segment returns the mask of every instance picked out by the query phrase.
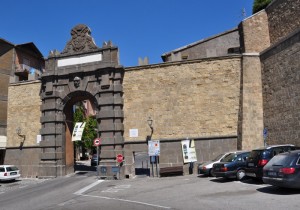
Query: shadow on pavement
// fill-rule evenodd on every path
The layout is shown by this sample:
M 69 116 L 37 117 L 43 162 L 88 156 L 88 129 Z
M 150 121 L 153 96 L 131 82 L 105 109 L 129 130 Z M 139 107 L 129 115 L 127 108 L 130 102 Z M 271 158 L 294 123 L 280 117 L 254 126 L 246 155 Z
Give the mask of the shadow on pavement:
M 255 185 L 262 185 L 265 183 L 263 181 L 258 179 L 247 178 L 243 180 L 241 180 L 242 183 L 252 185 L 250 184 Z
M 235 181 L 235 179 L 221 178 L 214 178 L 210 180 L 210 181 L 218 183 L 225 183 Z
M 201 174 L 197 174 L 199 175 L 196 177 L 201 178 L 208 178 L 209 176 Z
M 75 166 L 74 164 L 74 169 L 75 173 L 80 175 L 81 174 L 86 174 L 82 172 L 96 171 L 96 167 L 95 166 L 91 166 L 86 163 L 88 162 L 76 162 Z
M 257 189 L 257 191 L 268 194 L 281 195 L 289 195 L 300 194 L 300 189 L 296 189 L 282 188 L 274 186 L 268 186 L 261 188 Z

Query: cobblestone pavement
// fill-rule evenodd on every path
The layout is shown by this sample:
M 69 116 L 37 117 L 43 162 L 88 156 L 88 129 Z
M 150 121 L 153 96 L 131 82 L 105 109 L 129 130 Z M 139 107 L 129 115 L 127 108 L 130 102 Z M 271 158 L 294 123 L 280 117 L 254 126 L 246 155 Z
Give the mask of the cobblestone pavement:
M 0 194 L 5 193 L 5 192 L 20 188 L 25 188 L 29 186 L 44 182 L 48 180 L 49 179 L 45 179 L 27 178 L 19 178 L 19 179 L 12 181 L 1 181 L 0 184 Z

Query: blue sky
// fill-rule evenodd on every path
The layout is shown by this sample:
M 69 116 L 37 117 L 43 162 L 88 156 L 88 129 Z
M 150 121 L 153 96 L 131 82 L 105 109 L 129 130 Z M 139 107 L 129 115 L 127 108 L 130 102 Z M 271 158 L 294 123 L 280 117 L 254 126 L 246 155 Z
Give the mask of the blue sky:
M 53 0 L 49 1 L 39 0 L 15 0 L 13 1 L 1 1 L 1 18 L 0 37 L 15 44 L 19 44 L 29 42 L 33 42 L 39 49 L 46 58 L 51 50 L 56 49 L 61 52 L 70 38 L 70 32 L 73 27 L 80 23 L 85 24 L 90 27 L 94 39 L 97 45 L 101 48 L 103 42 L 110 40 L 119 48 L 121 64 L 126 67 L 138 65 L 138 57 L 148 57 L 150 64 L 161 63 L 161 54 L 189 44 L 196 41 L 218 34 L 235 27 L 240 23 L 243 18 L 243 8 L 247 17 L 251 16 L 253 0 L 88 0 L 84 1 L 74 0 Z

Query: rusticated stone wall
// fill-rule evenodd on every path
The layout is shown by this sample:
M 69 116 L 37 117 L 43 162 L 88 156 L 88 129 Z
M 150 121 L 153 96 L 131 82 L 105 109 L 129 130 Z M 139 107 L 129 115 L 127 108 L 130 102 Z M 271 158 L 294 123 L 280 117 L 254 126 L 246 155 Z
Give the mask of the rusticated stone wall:
M 210 60 L 210 59 L 199 60 L 190 62 L 179 62 L 175 63 L 154 65 L 146 67 L 127 68 L 125 74 L 123 83 L 124 93 L 124 136 L 126 140 L 145 140 L 146 136 L 150 134 L 150 130 L 147 124 L 148 117 L 153 118 L 153 126 L 154 130 L 152 139 L 198 137 L 228 135 L 236 135 L 239 104 L 240 75 L 241 61 L 240 56 L 235 56 Z M 129 134 L 130 129 L 138 129 L 138 137 L 130 137 Z
M 299 110 L 300 98 L 300 64 L 299 60 L 300 56 L 300 30 L 298 30 L 283 41 L 273 46 L 273 47 L 262 53 L 261 58 L 263 69 L 262 79 L 263 83 L 263 89 L 264 125 L 268 130 L 268 134 L 266 140 L 267 144 L 275 144 L 292 143 L 299 146 L 300 126 L 299 122 L 300 116 Z
M 271 43 L 273 44 L 280 40 L 281 39 L 287 36 L 291 33 L 296 30 L 300 27 L 300 0 L 274 0 L 266 9 L 266 11 L 268 15 L 269 24 L 270 36 Z

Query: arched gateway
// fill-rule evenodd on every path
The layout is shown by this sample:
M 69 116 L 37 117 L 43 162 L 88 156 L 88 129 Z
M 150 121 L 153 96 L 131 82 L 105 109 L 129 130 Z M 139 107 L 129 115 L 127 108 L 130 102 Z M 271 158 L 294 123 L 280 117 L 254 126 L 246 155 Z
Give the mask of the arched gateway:
M 71 141 L 71 134 L 73 127 L 72 122 L 72 105 L 78 101 L 89 99 L 97 108 L 96 118 L 98 123 L 98 133 L 101 138 L 101 163 L 102 165 L 115 163 L 116 154 L 123 154 L 123 147 L 124 143 L 123 134 L 124 129 L 123 122 L 123 93 L 122 82 L 124 74 L 124 68 L 119 65 L 118 48 L 113 46 L 111 42 L 104 43 L 102 48 L 97 47 L 92 38 L 90 29 L 86 25 L 80 24 L 71 29 L 71 39 L 67 44 L 64 50 L 60 53 L 56 51 L 51 52 L 46 61 L 46 71 L 41 77 L 42 84 L 41 93 L 42 105 L 41 109 L 42 115 L 41 120 L 42 126 L 41 133 L 42 137 L 41 146 L 41 159 L 39 173 L 39 177 L 53 177 L 65 175 L 74 171 L 74 160 L 73 145 Z

